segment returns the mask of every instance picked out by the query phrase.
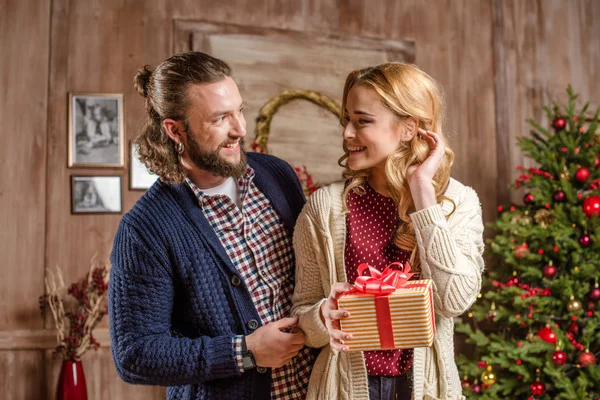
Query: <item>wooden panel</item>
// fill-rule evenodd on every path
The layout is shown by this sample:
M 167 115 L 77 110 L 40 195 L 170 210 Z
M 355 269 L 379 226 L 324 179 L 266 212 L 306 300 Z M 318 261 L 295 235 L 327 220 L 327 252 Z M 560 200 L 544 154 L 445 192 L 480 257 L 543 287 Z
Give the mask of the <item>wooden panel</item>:
M 46 117 L 48 70 L 48 38 L 50 9 L 47 0 L 7 0 L 0 5 L 0 50 L 3 60 L 0 64 L 0 120 L 2 124 L 2 145 L 0 149 L 0 219 L 0 248 L 3 276 L 0 282 L 0 329 L 35 328 L 43 325 L 37 306 L 37 297 L 43 293 L 43 276 L 45 213 L 45 177 Z M 36 66 L 25 74 L 22 66 Z
M 444 1 L 424 2 L 412 0 L 389 5 L 388 12 L 394 16 L 385 18 L 386 24 L 382 28 L 369 14 L 365 14 L 368 31 L 382 32 L 389 38 L 399 37 L 416 40 L 416 63 L 439 82 L 444 89 L 446 100 L 446 121 L 444 130 L 449 137 L 449 143 L 456 156 L 452 175 L 465 184 L 475 188 L 483 205 L 484 219 L 495 218 L 496 189 L 495 184 L 495 121 L 493 71 L 492 33 L 491 20 L 492 16 L 491 3 L 486 1 L 478 2 L 462 0 L 449 3 Z
M 308 34 L 296 31 L 257 28 L 236 25 L 186 21 L 175 25 L 175 37 L 184 37 L 177 30 L 192 31 L 192 49 L 206 52 L 227 61 L 232 66 L 233 74 L 244 100 L 248 134 L 246 138 L 247 149 L 251 150 L 255 135 L 255 121 L 262 106 L 274 96 L 279 95 L 284 89 L 304 89 L 317 91 L 339 101 L 342 93 L 345 77 L 351 70 L 392 60 L 414 61 L 414 43 L 407 41 L 375 40 L 352 36 L 340 36 L 328 34 Z M 342 170 L 337 163 L 342 153 L 342 141 L 339 120 L 329 112 L 305 101 L 297 101 L 280 109 L 273 120 L 268 144 L 270 152 L 297 166 L 305 165 L 318 183 L 327 184 L 341 179 Z
M 67 283 L 81 279 L 88 271 L 91 257 L 98 253 L 101 258 L 107 259 L 117 227 L 123 215 L 71 215 L 70 204 L 70 175 L 109 175 L 122 176 L 123 208 L 126 213 L 142 193 L 128 190 L 128 155 L 125 168 L 99 169 L 66 169 L 67 155 L 67 93 L 72 92 L 105 93 L 124 93 L 125 149 L 136 133 L 142 118 L 143 107 L 135 107 L 130 110 L 128 104 L 132 98 L 142 106 L 141 99 L 133 87 L 133 78 L 139 66 L 162 59 L 168 52 L 169 34 L 156 29 L 156 26 L 170 26 L 164 18 L 164 11 L 159 8 L 151 12 L 132 4 L 106 4 L 99 2 L 90 7 L 87 2 L 73 2 L 58 0 L 53 3 L 51 43 L 52 49 L 49 87 L 48 170 L 53 171 L 48 178 L 48 184 L 52 189 L 48 194 L 47 266 L 53 268 L 59 265 Z M 131 15 L 138 15 L 140 23 L 130 24 Z M 52 328 L 52 322 L 47 320 L 45 327 Z M 105 327 L 109 324 L 106 318 L 101 325 Z
M 116 372 L 112 359 L 110 349 L 104 349 L 102 348 L 96 351 L 90 351 L 82 356 L 82 361 L 86 383 L 88 399 L 116 399 L 139 400 L 157 400 L 166 398 L 166 391 L 164 387 L 127 384 L 120 379 Z M 40 396 L 39 398 L 54 400 L 57 382 L 60 372 L 62 361 L 54 356 L 52 351 L 45 351 L 45 362 L 40 363 L 48 371 L 45 382 L 46 390 L 45 396 Z
M 46 390 L 44 377 L 45 371 L 43 356 L 42 351 L 0 351 L 0 384 L 1 398 L 6 399 L 31 400 L 37 400 L 46 398 L 45 394 Z
M 52 349 L 57 346 L 56 330 L 52 329 L 39 329 L 37 330 L 14 330 L 0 331 L 0 350 L 17 350 Z M 99 343 L 101 347 L 109 347 L 110 343 L 109 330 L 105 328 L 98 328 L 94 330 L 94 336 Z
M 600 89 L 600 48 L 596 38 L 600 37 L 600 27 L 596 22 L 600 16 L 600 3 L 593 1 L 582 1 L 568 2 L 557 0 L 550 0 L 542 2 L 523 2 L 516 0 L 494 0 L 495 35 L 494 42 L 497 69 L 496 92 L 498 147 L 498 192 L 502 202 L 522 202 L 523 191 L 506 192 L 501 190 L 517 178 L 516 165 L 533 166 L 534 162 L 525 158 L 516 145 L 516 138 L 529 134 L 530 129 L 525 119 L 532 118 L 548 128 L 551 122 L 546 120 L 542 106 L 555 101 L 562 104 L 567 101 L 566 86 L 571 83 L 583 102 L 590 100 L 598 106 Z

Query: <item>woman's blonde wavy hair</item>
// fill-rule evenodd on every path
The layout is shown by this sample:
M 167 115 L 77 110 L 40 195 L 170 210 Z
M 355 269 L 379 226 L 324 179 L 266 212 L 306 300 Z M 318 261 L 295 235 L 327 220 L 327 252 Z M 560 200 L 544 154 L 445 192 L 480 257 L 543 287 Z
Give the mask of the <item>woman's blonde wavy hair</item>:
M 349 91 L 355 86 L 362 85 L 369 87 L 377 92 L 385 106 L 401 119 L 414 118 L 422 129 L 437 133 L 444 142 L 447 142 L 442 127 L 444 115 L 443 93 L 439 84 L 431 77 L 416 66 L 411 64 L 392 62 L 351 72 L 346 79 L 343 94 L 341 124 L 346 126 L 346 104 Z M 402 141 L 395 153 L 389 156 L 386 162 L 385 171 L 391 197 L 397 206 L 397 213 L 399 224 L 393 238 L 394 243 L 401 249 L 411 251 L 410 263 L 413 268 L 419 270 L 419 260 L 413 223 L 408 215 L 415 211 L 407 177 L 408 168 L 413 165 L 422 163 L 429 154 L 428 142 L 417 134 L 409 141 Z M 347 166 L 348 150 L 344 141 L 344 154 L 338 161 L 339 165 L 345 168 L 343 176 L 347 182 L 343 197 L 344 207 L 347 208 L 347 196 L 350 191 L 363 195 L 370 171 L 366 170 L 353 171 Z M 443 160 L 433 178 L 433 184 L 438 202 L 444 200 L 453 201 L 443 195 L 449 181 L 451 168 L 454 158 L 454 152 L 446 145 Z

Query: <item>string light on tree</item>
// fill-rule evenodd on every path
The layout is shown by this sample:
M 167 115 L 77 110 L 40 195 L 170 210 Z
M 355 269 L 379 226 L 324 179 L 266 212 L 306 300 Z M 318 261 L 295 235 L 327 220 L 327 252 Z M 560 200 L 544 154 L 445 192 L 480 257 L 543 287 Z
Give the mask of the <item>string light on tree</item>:
M 492 321 L 494 321 L 497 315 L 495 302 L 492 302 L 491 307 L 490 305 L 490 310 L 488 313 L 487 317 Z

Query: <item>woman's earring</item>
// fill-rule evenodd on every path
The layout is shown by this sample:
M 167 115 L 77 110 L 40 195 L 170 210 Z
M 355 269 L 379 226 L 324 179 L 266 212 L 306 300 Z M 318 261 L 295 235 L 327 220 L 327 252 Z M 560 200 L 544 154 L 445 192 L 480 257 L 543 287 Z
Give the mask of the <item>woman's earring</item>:
M 184 144 L 181 142 L 180 142 L 175 145 L 175 149 L 178 154 L 181 155 L 184 153 Z

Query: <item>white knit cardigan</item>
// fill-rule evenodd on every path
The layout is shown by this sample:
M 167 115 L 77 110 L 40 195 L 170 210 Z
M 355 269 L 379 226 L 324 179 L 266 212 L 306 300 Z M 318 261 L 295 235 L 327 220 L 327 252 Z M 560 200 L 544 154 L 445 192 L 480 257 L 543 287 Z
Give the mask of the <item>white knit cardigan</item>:
M 414 349 L 413 374 L 413 400 L 432 399 L 452 400 L 463 399 L 460 380 L 454 358 L 454 318 L 467 310 L 475 300 L 481 288 L 481 276 L 484 266 L 483 257 L 483 224 L 479 199 L 473 189 L 451 179 L 445 195 L 454 201 L 456 208 L 452 214 L 453 203 L 446 201 L 411 214 L 420 256 L 421 277 L 433 280 L 436 329 L 433 347 Z M 297 270 L 292 315 L 299 316 L 299 326 L 305 333 L 307 346 L 322 349 L 311 374 L 307 399 L 324 399 L 364 400 L 369 399 L 367 373 L 362 352 L 337 352 L 330 347 L 328 332 L 320 317 L 320 305 L 328 297 L 332 284 L 346 281 L 344 254 L 346 234 L 346 216 L 342 208 L 342 196 L 344 184 L 340 182 L 318 190 L 309 199 L 298 219 L 294 235 L 294 242 Z

